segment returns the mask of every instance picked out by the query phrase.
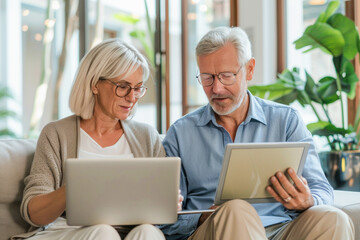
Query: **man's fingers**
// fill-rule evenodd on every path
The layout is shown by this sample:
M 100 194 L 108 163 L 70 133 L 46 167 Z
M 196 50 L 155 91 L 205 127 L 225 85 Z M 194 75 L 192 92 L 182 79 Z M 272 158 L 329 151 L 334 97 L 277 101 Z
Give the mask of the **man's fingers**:
M 281 199 L 283 199 L 286 203 L 285 199 L 289 199 L 289 197 L 293 197 L 293 195 L 297 195 L 296 189 L 293 186 L 289 181 L 285 175 L 281 172 L 277 172 L 275 175 L 270 178 L 270 182 L 272 183 L 273 191 L 274 189 Z
M 301 176 L 302 177 L 297 176 L 296 172 L 291 168 L 290 167 L 287 171 L 287 172 L 293 181 L 296 188 L 299 192 L 303 193 L 307 191 L 307 186 L 306 188 L 307 183 L 306 179 Z
M 270 195 L 274 197 L 275 200 L 283 204 L 283 205 L 286 204 L 286 203 L 283 198 L 278 195 L 277 193 L 272 187 L 268 186 L 266 189 L 270 194 Z

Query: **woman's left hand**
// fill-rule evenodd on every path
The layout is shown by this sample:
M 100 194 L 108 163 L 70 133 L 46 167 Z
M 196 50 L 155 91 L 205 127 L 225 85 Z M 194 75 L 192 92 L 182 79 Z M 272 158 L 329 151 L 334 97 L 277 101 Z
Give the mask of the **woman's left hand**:
M 184 198 L 183 197 L 181 194 L 181 190 L 179 188 L 178 206 L 178 211 L 181 211 L 182 209 L 182 203 Z

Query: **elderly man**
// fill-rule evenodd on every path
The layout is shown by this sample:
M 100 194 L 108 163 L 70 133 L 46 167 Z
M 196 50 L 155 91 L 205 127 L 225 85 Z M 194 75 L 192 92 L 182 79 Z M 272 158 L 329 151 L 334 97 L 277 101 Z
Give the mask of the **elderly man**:
M 322 171 L 311 135 L 306 128 L 297 111 L 290 107 L 256 98 L 246 89 L 254 73 L 255 61 L 252 57 L 251 46 L 247 34 L 240 28 L 219 27 L 207 33 L 197 45 L 196 52 L 199 71 L 198 79 L 210 103 L 181 118 L 171 126 L 163 143 L 168 156 L 178 156 L 182 159 L 181 180 L 181 190 L 184 197 L 183 209 L 187 210 L 217 208 L 215 212 L 180 216 L 175 224 L 161 227 L 168 239 L 217 239 L 222 240 L 257 239 L 354 239 L 354 229 L 350 218 L 343 212 L 331 206 L 333 199 L 333 191 Z M 303 176 L 298 177 L 292 168 L 287 172 L 295 184 L 291 184 L 281 171 L 270 177 L 270 184 L 266 190 L 276 199 L 277 203 L 264 203 L 250 204 L 242 200 L 231 200 L 220 206 L 213 206 L 216 189 L 221 169 L 223 156 L 226 144 L 234 142 L 238 143 L 261 142 L 312 142 L 303 172 Z

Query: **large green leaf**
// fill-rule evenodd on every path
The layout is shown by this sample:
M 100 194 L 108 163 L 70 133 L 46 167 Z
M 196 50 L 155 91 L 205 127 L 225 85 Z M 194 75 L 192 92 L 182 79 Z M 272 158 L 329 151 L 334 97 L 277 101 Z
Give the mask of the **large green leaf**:
M 267 85 L 263 85 L 265 86 L 249 86 L 248 89 L 252 94 L 252 95 L 265 99 L 269 99 L 266 96 L 266 95 L 268 92 Z
M 146 35 L 145 31 L 137 29 L 131 32 L 130 31 L 130 36 L 134 38 L 139 40 L 141 43 L 147 56 L 149 60 L 154 59 L 154 52 L 153 48 L 149 45 L 146 39 Z
M 139 22 L 140 20 L 140 18 L 135 17 L 129 14 L 119 13 L 117 13 L 113 15 L 114 18 L 122 22 L 131 24 L 135 24 Z
M 344 38 L 345 42 L 345 44 L 343 52 L 344 55 L 347 59 L 352 60 L 358 52 L 357 43 L 359 35 L 354 23 L 354 22 L 342 14 L 338 13 L 339 14 L 335 14 L 328 19 L 327 23 L 333 27 L 341 32 Z
M 272 100 L 276 99 L 291 92 L 293 88 L 289 87 L 288 87 L 283 84 L 279 82 L 277 83 L 268 85 L 258 86 L 249 86 L 248 88 L 251 93 L 255 96 L 257 96 L 261 98 Z
M 273 100 L 276 101 L 276 102 L 288 105 L 292 103 L 296 100 L 297 100 L 298 96 L 298 94 L 299 94 L 297 90 L 295 90 L 291 91 L 291 92 L 276 99 Z
M 340 4 L 341 3 L 338 0 L 334 1 L 330 1 L 325 11 L 320 14 L 316 22 L 321 22 L 325 23 L 328 19 L 338 8 Z
M 358 49 L 359 54 L 360 52 L 360 37 L 358 35 L 358 45 L 357 43 Z M 360 53 L 359 55 L 359 60 L 360 58 Z
M 0 99 L 10 98 L 10 99 L 14 97 L 10 94 L 10 90 L 8 88 L 4 87 L 0 87 Z
M 298 68 L 293 68 L 292 72 L 288 70 L 281 75 L 279 75 L 279 80 L 284 81 L 287 79 L 286 81 L 291 81 L 294 91 L 286 96 L 283 97 L 275 100 L 278 102 L 281 102 L 287 104 L 289 104 L 293 102 L 295 97 L 298 102 L 304 107 L 306 105 L 311 104 L 311 98 L 308 94 L 306 88 L 307 86 L 308 90 L 313 87 L 309 85 L 306 85 L 308 81 L 305 81 L 300 77 Z
M 318 95 L 317 91 L 317 87 L 313 79 L 308 73 L 309 72 L 305 71 L 306 74 L 306 78 L 305 91 L 311 100 L 313 101 L 321 104 L 322 102 L 321 98 Z
M 299 90 L 297 99 L 300 104 L 301 104 L 304 108 L 306 104 L 307 105 L 311 103 L 311 100 L 307 93 L 304 91 L 300 91 Z
M 338 89 L 336 83 L 336 79 L 332 77 L 328 76 L 319 80 L 318 87 L 317 91 L 318 95 L 321 99 L 324 104 L 329 104 L 334 102 L 338 100 L 339 98 L 338 93 L 337 95 Z
M 338 56 L 343 53 L 344 45 L 345 45 L 345 41 L 340 31 L 331 27 L 328 23 L 317 22 L 316 23 L 306 28 L 306 29 L 302 37 L 301 37 L 294 42 L 296 49 L 300 49 L 305 47 L 309 47 L 304 51 L 306 52 L 317 48 L 320 49 L 326 53 L 330 54 L 334 56 Z
M 336 73 L 339 74 L 340 74 L 342 68 L 343 60 L 343 55 L 338 56 L 334 57 L 333 58 L 333 64 L 335 68 Z
M 16 135 L 13 131 L 12 131 L 8 129 L 0 129 L 0 136 L 7 136 L 14 137 L 15 139 Z
M 268 85 L 256 86 L 249 86 L 249 89 L 252 94 L 259 97 L 267 99 L 272 100 L 286 104 L 288 104 L 294 101 L 294 96 L 296 99 L 297 93 L 295 93 L 304 89 L 304 82 L 300 78 L 298 72 L 300 71 L 296 68 L 294 68 L 293 71 L 286 69 L 280 74 L 278 76 L 277 82 L 273 84 Z
M 307 125 L 308 130 L 312 133 L 321 129 L 323 129 L 331 123 L 323 121 L 322 121 L 318 121 L 320 122 L 311 123 Z
M 15 112 L 8 110 L 0 110 L 0 119 L 2 119 L 8 117 L 15 117 L 17 116 Z
M 280 74 L 278 74 L 278 80 L 284 84 L 288 85 L 289 86 L 294 87 L 296 86 L 295 83 L 293 75 L 290 71 L 286 69 L 287 70 L 285 70 Z
M 343 91 L 347 93 L 348 98 L 353 99 L 355 99 L 354 98 L 356 94 L 356 85 L 359 80 L 356 74 L 353 66 L 352 63 L 347 60 L 346 60 L 343 66 L 343 70 L 341 73 L 341 83 Z
M 302 106 L 303 106 L 310 103 L 310 99 L 306 92 L 305 91 L 305 81 L 302 80 L 299 75 L 299 69 L 294 67 L 292 71 L 286 69 L 280 74 L 278 76 L 277 84 L 281 84 L 283 86 L 284 90 L 280 95 L 280 91 L 277 95 L 274 94 L 272 99 L 277 102 L 288 105 L 292 103 L 297 100 Z
M 305 83 L 300 77 L 298 72 L 296 68 L 292 70 L 294 71 L 287 70 L 289 69 L 284 70 L 281 74 L 278 75 L 278 80 L 284 84 L 289 87 L 295 88 L 300 91 L 303 91 L 305 87 Z
M 344 91 L 351 100 L 355 97 L 356 89 L 356 84 L 359 80 L 356 74 L 353 66 L 351 62 L 344 57 L 340 56 L 338 57 L 334 57 L 333 59 L 333 63 L 340 79 L 341 83 L 342 91 Z
M 145 38 L 146 35 L 144 31 L 143 30 L 139 30 L 137 29 L 135 30 L 130 32 L 129 35 L 134 38 L 140 38 L 138 39 L 142 38 Z
M 319 121 L 320 122 L 311 123 L 307 125 L 308 130 L 314 135 L 323 136 L 327 136 L 325 137 L 336 135 L 338 134 L 344 136 L 352 132 L 351 130 L 342 128 L 339 128 L 329 122 Z

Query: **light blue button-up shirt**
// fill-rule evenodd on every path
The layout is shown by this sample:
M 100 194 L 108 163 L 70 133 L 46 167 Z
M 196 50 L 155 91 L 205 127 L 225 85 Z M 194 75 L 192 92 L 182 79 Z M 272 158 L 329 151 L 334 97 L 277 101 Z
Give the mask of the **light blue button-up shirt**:
M 184 197 L 183 210 L 208 209 L 214 202 L 215 195 L 226 145 L 232 142 L 230 134 L 220 125 L 216 121 L 214 113 L 210 105 L 206 105 L 176 121 L 170 128 L 163 142 L 167 155 L 180 157 L 182 161 L 180 188 Z M 253 96 L 248 92 L 250 99 L 249 111 L 247 117 L 238 127 L 234 142 L 238 143 L 261 142 L 312 142 L 304 168 L 303 175 L 307 180 L 316 205 L 333 203 L 333 189 L 329 184 L 322 170 L 313 142 L 311 134 L 307 129 L 297 111 L 291 107 L 264 100 Z M 300 212 L 288 210 L 280 203 L 258 203 L 253 205 L 260 217 L 264 227 L 294 219 Z M 193 215 L 180 215 L 176 224 L 161 227 L 168 239 L 186 239 L 196 228 L 200 214 Z

